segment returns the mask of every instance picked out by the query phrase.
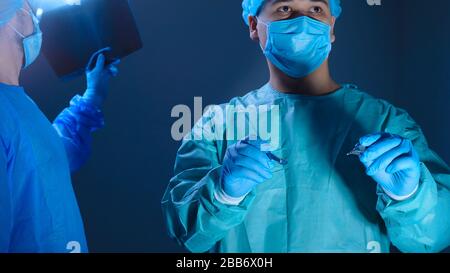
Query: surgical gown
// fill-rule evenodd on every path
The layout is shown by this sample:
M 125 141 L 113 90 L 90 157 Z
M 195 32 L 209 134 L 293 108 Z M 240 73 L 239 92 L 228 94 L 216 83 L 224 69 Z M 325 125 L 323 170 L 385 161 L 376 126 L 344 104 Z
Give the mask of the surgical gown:
M 87 158 L 90 141 L 89 134 L 104 123 L 101 114 L 83 103 L 81 97 L 75 97 L 68 108 L 57 118 L 53 126 L 42 113 L 21 87 L 0 84 L 0 252 L 46 252 L 88 252 L 82 220 L 72 186 L 70 169 L 77 170 Z
M 215 138 L 207 137 L 200 140 L 192 136 L 199 133 L 198 123 L 182 144 L 177 154 L 173 177 L 161 202 L 170 235 L 191 252 L 276 252 L 303 252 L 326 253 L 343 252 L 372 253 L 389 252 L 392 243 L 402 252 L 436 252 L 442 250 L 450 244 L 450 169 L 442 159 L 430 149 L 420 128 L 405 111 L 373 97 L 351 85 L 347 85 L 328 95 L 315 97 L 280 93 L 268 84 L 242 97 L 236 98 L 227 104 L 236 106 L 263 105 L 278 105 L 280 109 L 280 146 L 273 154 L 289 161 L 286 166 L 276 165 L 272 168 L 273 178 L 259 185 L 237 206 L 223 204 L 216 199 L 214 192 L 218 190 L 222 163 L 226 150 L 236 140 L 227 140 L 225 132 L 214 132 Z M 419 190 L 411 199 L 400 202 L 390 199 L 365 172 L 357 157 L 346 156 L 362 136 L 377 132 L 387 132 L 400 135 L 412 141 L 421 158 L 421 174 Z M 206 125 L 214 119 L 207 111 L 202 120 L 203 126 L 208 126 L 213 130 L 223 127 L 216 124 Z

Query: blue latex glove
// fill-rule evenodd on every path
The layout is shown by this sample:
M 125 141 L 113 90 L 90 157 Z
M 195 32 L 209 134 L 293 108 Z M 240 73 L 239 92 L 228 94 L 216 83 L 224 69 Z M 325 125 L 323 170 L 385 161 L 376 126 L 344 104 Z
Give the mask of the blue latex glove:
M 400 136 L 384 133 L 379 133 L 365 136 L 360 139 L 360 144 L 368 148 L 360 155 L 360 160 L 366 168 L 366 173 L 374 179 L 383 189 L 387 194 L 397 200 L 402 200 L 414 194 L 418 187 L 420 178 L 420 159 L 411 141 Z
M 271 165 L 270 159 L 265 153 L 261 151 L 261 144 L 264 143 L 260 140 L 250 140 L 247 138 L 227 148 L 227 151 L 223 163 L 221 178 L 222 187 L 224 192 L 231 197 L 235 198 L 239 198 L 244 196 L 254 189 L 254 187 L 272 178 L 272 173 L 270 169 Z
M 118 59 L 114 61 L 110 64 L 105 66 L 106 58 L 104 54 L 105 53 L 111 50 L 109 47 L 100 50 L 93 54 L 87 66 L 86 72 L 87 82 L 87 89 L 83 97 L 87 102 L 91 103 L 98 108 L 100 109 L 107 97 L 109 78 L 118 76 L 118 70 L 117 65 L 120 64 L 120 60 Z

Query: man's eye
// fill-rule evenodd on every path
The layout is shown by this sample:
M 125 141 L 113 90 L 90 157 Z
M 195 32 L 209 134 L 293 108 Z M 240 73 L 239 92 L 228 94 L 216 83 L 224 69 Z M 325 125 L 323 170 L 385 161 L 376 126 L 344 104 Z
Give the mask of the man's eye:
M 292 11 L 291 7 L 287 6 L 283 6 L 281 7 L 276 11 L 283 13 L 288 13 L 292 12 Z
M 319 14 L 323 12 L 323 9 L 320 7 L 316 6 L 312 8 L 311 8 L 310 12 L 315 14 Z

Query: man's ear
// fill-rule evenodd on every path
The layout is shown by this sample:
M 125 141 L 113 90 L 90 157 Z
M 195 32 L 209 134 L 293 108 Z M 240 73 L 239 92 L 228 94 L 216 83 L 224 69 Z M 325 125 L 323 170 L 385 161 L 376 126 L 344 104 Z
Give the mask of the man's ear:
M 257 21 L 256 17 L 252 16 L 249 16 L 248 19 L 249 24 L 249 28 L 250 38 L 254 41 L 259 41 L 259 36 L 257 26 Z
M 336 39 L 335 33 L 334 30 L 335 25 L 336 21 L 336 17 L 333 16 L 331 19 L 331 33 L 330 31 L 331 42 L 334 43 Z

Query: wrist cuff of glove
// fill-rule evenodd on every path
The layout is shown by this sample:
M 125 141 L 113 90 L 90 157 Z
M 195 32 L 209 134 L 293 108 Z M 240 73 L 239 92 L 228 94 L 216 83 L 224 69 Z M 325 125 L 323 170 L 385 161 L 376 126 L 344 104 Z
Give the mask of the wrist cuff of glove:
M 97 94 L 96 90 L 94 89 L 87 89 L 82 97 L 85 102 L 89 104 L 98 109 L 100 109 L 105 99 Z
M 215 190 L 214 195 L 214 197 L 221 203 L 227 205 L 237 206 L 241 204 L 241 203 L 246 197 L 249 193 L 248 193 L 241 197 L 235 198 L 237 197 L 232 197 L 225 193 L 221 185 Z
M 84 112 L 88 112 L 94 114 L 100 113 L 102 111 L 101 110 L 96 104 L 92 103 L 93 97 L 88 95 L 82 95 L 84 96 L 77 95 L 70 101 L 70 106 L 76 107 L 83 111 Z
M 396 201 L 403 201 L 408 199 L 414 195 L 418 190 L 419 186 L 419 182 L 411 194 L 404 196 L 399 196 L 392 193 L 387 190 L 383 187 L 381 187 L 386 195 L 387 195 L 392 199 Z
M 83 97 L 77 95 L 71 100 L 70 105 L 69 112 L 79 123 L 83 124 L 87 124 L 92 130 L 96 130 L 104 127 L 105 122 L 103 114 L 101 110 Z

